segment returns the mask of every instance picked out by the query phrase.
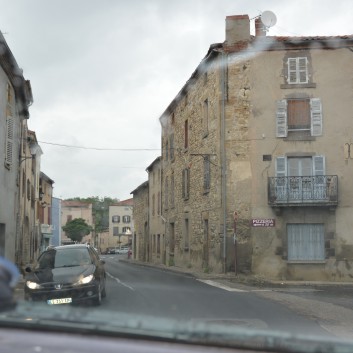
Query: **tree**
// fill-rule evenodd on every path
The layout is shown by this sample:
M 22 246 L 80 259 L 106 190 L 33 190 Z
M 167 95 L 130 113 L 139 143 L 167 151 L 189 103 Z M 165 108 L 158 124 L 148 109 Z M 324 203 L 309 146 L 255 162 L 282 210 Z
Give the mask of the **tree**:
M 63 231 L 65 231 L 67 235 L 68 238 L 75 242 L 81 242 L 83 237 L 88 234 L 92 231 L 92 227 L 88 225 L 84 219 L 80 218 L 76 218 L 72 220 L 67 222 L 65 226 L 62 227 Z

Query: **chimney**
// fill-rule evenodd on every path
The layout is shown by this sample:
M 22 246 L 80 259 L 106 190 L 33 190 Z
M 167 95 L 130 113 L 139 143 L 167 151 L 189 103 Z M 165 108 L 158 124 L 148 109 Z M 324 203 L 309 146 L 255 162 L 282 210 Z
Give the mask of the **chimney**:
M 225 42 L 226 46 L 231 46 L 239 42 L 246 42 L 250 40 L 250 21 L 248 15 L 237 15 L 233 16 L 226 16 L 226 40 Z
M 257 17 L 255 20 L 255 33 L 256 37 L 261 36 L 266 36 L 266 28 L 262 22 L 261 19 L 261 17 Z

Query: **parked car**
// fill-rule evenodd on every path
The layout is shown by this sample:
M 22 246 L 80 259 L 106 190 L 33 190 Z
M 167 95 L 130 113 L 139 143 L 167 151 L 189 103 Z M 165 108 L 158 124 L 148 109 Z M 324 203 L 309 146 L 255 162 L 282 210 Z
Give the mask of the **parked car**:
M 106 254 L 116 254 L 116 249 L 114 248 L 109 248 L 106 250 Z
M 119 254 L 128 254 L 129 248 L 130 247 L 124 246 L 120 248 L 118 248 L 116 249 L 116 253 Z
M 37 301 L 44 301 L 51 305 L 58 304 L 89 302 L 98 305 L 101 303 L 102 298 L 106 296 L 105 281 L 106 283 L 106 274 L 104 266 L 104 261 L 100 259 L 98 254 L 91 246 L 83 244 L 77 244 L 73 245 L 69 245 L 53 247 L 43 252 L 38 259 L 34 268 L 26 267 L 25 284 L 24 292 L 26 300 Z

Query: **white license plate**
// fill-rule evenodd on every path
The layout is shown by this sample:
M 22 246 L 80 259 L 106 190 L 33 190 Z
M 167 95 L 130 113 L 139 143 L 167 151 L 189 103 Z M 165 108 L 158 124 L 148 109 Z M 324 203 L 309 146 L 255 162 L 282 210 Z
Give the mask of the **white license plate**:
M 59 299 L 55 299 L 47 300 L 47 303 L 51 305 L 58 304 L 63 304 L 72 303 L 72 298 L 61 298 Z

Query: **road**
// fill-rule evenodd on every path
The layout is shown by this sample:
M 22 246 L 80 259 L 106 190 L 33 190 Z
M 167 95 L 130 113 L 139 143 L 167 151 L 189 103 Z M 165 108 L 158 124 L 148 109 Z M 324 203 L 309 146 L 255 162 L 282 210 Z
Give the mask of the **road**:
M 101 255 L 105 262 L 107 277 L 106 287 L 107 297 L 103 299 L 100 309 L 138 315 L 146 315 L 164 318 L 171 318 L 191 322 L 203 322 L 220 323 L 240 327 L 261 329 L 282 330 L 301 334 L 328 335 L 352 339 L 353 335 L 353 283 L 349 285 L 305 284 L 293 284 L 286 283 L 278 285 L 241 283 L 238 278 L 228 279 L 210 275 L 194 275 L 175 271 L 171 269 L 138 264 L 127 260 L 127 255 Z M 24 283 L 19 283 L 15 292 L 15 298 L 22 301 Z
M 156 317 L 171 317 L 178 320 L 220 322 L 235 326 L 261 329 L 284 330 L 294 333 L 308 333 L 328 336 L 329 332 L 313 319 L 307 317 L 302 313 L 297 312 L 278 300 L 274 300 L 270 297 L 263 296 L 263 294 L 270 294 L 270 290 L 244 286 L 240 288 L 211 280 L 199 280 L 191 275 L 164 270 L 159 268 L 147 267 L 125 262 L 119 260 L 127 256 L 121 255 L 106 255 L 101 257 L 106 261 L 107 281 L 106 287 L 108 296 L 103 300 L 102 309 L 112 310 L 127 313 L 152 315 Z

